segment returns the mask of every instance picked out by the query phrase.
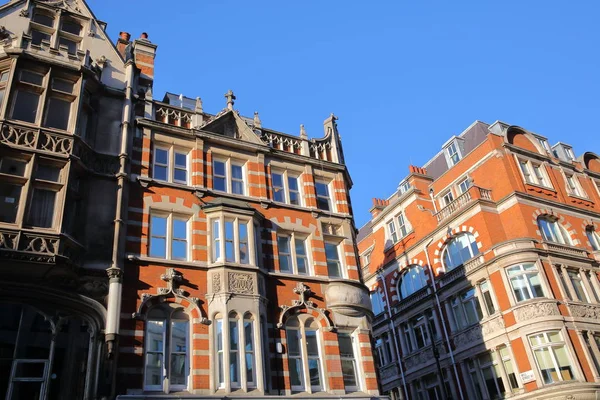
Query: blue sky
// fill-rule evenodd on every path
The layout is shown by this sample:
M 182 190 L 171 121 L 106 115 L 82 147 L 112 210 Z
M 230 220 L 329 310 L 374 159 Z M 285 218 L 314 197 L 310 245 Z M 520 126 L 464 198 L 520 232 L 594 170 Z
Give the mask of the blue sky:
M 600 153 L 600 126 L 592 119 L 600 114 L 600 23 L 600 2 L 594 1 L 511 0 L 503 1 L 315 1 L 257 1 L 189 0 L 159 1 L 87 0 L 98 19 L 108 22 L 108 33 L 114 41 L 120 31 L 129 31 L 135 39 L 144 31 L 157 46 L 155 97 L 169 91 L 203 99 L 205 111 L 215 113 L 225 106 L 224 93 L 231 88 L 237 96 L 236 108 L 247 117 L 258 111 L 265 127 L 298 135 L 300 123 L 305 124 L 309 137 L 323 136 L 322 121 L 333 111 L 337 116 L 347 162 L 354 184 L 351 194 L 357 227 L 368 221 L 372 197 L 388 197 L 407 174 L 409 164 L 424 165 L 450 136 L 460 133 L 476 119 L 490 123 L 500 119 L 548 137 L 552 145 L 559 140 L 573 145 L 577 156 L 588 150 Z

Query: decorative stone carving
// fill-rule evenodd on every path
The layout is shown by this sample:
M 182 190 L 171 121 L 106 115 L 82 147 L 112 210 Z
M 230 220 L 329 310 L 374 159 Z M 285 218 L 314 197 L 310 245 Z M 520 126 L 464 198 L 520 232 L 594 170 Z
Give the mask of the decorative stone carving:
M 572 316 L 578 318 L 583 318 L 600 319 L 600 307 L 591 305 L 578 305 L 570 304 L 569 307 Z
M 214 273 L 212 276 L 212 291 L 213 293 L 217 293 L 221 291 L 221 275 L 218 273 Z
M 521 307 L 514 310 L 515 319 L 519 322 L 524 322 L 536 318 L 555 315 L 560 315 L 557 305 L 554 303 L 547 302 L 545 303 L 535 303 L 526 305 Z
M 370 302 L 369 295 L 365 287 L 353 285 L 345 282 L 331 282 L 326 289 L 325 296 L 328 308 L 347 316 L 358 317 L 366 314 L 370 308 Z
M 302 282 L 298 282 L 293 290 L 300 298 L 292 301 L 292 306 L 284 305 L 280 306 L 281 312 L 277 326 L 280 330 L 284 328 L 284 321 L 287 317 L 288 314 L 292 314 L 301 309 L 313 310 L 320 314 L 321 318 L 327 322 L 327 326 L 330 331 L 336 328 L 326 314 L 325 309 L 319 308 L 313 302 L 308 299 L 312 293 L 309 287 Z
M 396 377 L 399 373 L 396 364 L 392 364 L 390 365 L 385 367 L 380 370 L 380 376 L 382 381 L 383 381 Z
M 482 324 L 482 331 L 484 335 L 488 335 L 498 331 L 505 328 L 504 320 L 502 316 L 498 316 Z
M 456 348 L 458 348 L 478 342 L 481 342 L 483 336 L 482 329 L 478 324 L 468 330 L 456 336 L 453 341 Z
M 233 293 L 246 294 L 254 294 L 254 282 L 253 275 L 251 274 L 235 272 L 228 272 L 228 291 Z
M 405 361 L 406 369 L 411 369 L 420 365 L 424 364 L 433 359 L 433 354 L 432 349 L 428 348 L 424 350 L 412 355 L 408 356 Z

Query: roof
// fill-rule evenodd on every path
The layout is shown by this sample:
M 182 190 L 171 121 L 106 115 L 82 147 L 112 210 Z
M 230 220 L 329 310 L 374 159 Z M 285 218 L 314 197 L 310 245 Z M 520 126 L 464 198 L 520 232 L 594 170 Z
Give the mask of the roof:
M 373 222 L 369 221 L 361 227 L 358 232 L 356 240 L 358 244 L 372 233 L 372 223 Z
M 166 92 L 163 101 L 165 103 L 190 110 L 194 112 L 196 104 L 196 100 L 182 95 L 173 94 L 175 93 Z

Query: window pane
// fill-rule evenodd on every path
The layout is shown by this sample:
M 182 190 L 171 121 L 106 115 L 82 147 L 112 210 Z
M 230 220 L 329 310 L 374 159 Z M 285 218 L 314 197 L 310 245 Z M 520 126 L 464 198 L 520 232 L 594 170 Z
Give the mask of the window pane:
M 295 387 L 303 387 L 302 380 L 302 363 L 301 359 L 297 358 L 290 358 L 289 361 L 290 377 L 291 385 Z
M 288 355 L 292 356 L 299 356 L 300 354 L 299 339 L 299 333 L 297 330 L 293 329 L 294 330 L 291 329 L 287 330 Z
M 232 176 L 233 179 L 239 179 L 239 180 L 243 179 L 242 166 L 232 164 L 231 168 Z
M 226 261 L 233 262 L 235 261 L 234 240 L 233 221 L 225 221 L 225 251 Z
M 32 44 L 40 46 L 42 43 L 42 41 L 50 42 L 51 38 L 50 35 L 40 31 L 32 29 L 31 31 L 32 43 L 31 41 Z
M 355 368 L 355 364 L 354 360 L 342 360 L 342 371 L 344 384 L 347 388 L 348 386 L 353 387 L 357 386 L 356 379 Z
M 176 167 L 185 168 L 187 167 L 187 154 L 175 152 L 175 165 Z
M 327 261 L 328 273 L 330 277 L 341 277 L 340 263 L 339 262 L 338 246 L 334 244 L 330 243 L 325 243 L 325 247 L 326 257 Z
M 288 175 L 288 187 L 290 200 L 290 204 L 299 205 L 300 205 L 300 199 L 298 185 L 298 178 L 294 177 L 289 177 Z
M 187 182 L 187 171 L 183 169 L 175 169 L 174 172 L 174 180 L 180 182 L 184 183 Z
M 21 186 L 5 183 L 0 183 L 0 222 L 14 223 L 16 221 L 16 217 L 18 209 L 21 191 Z
M 238 194 L 243 195 L 244 193 L 244 189 L 243 182 L 237 181 L 232 181 L 232 193 L 234 194 Z
M 74 83 L 67 80 L 54 78 L 53 80 L 52 78 L 52 89 L 54 90 L 63 92 L 71 94 L 73 91 L 74 87 Z
M 297 266 L 298 273 L 303 274 L 307 274 L 307 264 L 308 264 L 306 256 L 305 241 L 300 239 L 295 239 L 296 262 Z
M 161 236 L 165 237 L 167 229 L 166 228 L 167 223 L 167 219 L 163 217 L 156 216 L 152 216 L 151 221 L 152 236 Z
M 285 193 L 283 183 L 283 175 L 278 173 L 272 173 L 273 196 L 274 201 L 283 202 L 285 201 Z
M 14 119 L 32 123 L 35 123 L 36 119 L 37 112 L 39 99 L 39 95 L 35 93 L 21 90 L 18 90 L 16 97 L 14 107 L 12 114 L 12 118 Z
M 186 385 L 187 369 L 186 365 L 187 361 L 187 334 L 189 326 L 187 321 L 171 321 L 171 360 L 170 383 L 174 385 Z
M 38 164 L 34 178 L 37 179 L 55 182 L 59 182 L 61 168 L 53 166 L 41 164 Z
M 27 224 L 34 226 L 48 228 L 52 226 L 53 221 L 56 192 L 44 189 L 35 188 L 33 194 L 30 207 Z
M 187 258 L 187 242 L 183 241 L 175 241 L 175 239 L 172 243 L 172 259 L 186 260 Z
M 317 207 L 322 210 L 329 211 L 330 209 L 330 203 L 328 185 L 324 183 L 320 182 L 315 182 L 315 188 L 317 195 Z
M 247 223 L 240 222 L 238 227 L 239 239 L 239 263 L 248 263 L 248 240 Z
M 309 359 L 308 362 L 309 370 L 310 382 L 311 386 L 315 386 L 319 387 L 321 386 L 320 381 L 319 360 L 318 358 L 314 359 Z
M 280 271 L 283 272 L 291 272 L 290 248 L 290 238 L 287 236 L 278 236 L 277 240 L 278 240 L 279 259 Z
M 155 163 L 163 165 L 167 165 L 168 163 L 168 151 L 164 149 L 159 148 L 155 148 Z
M 59 129 L 66 130 L 68 127 L 71 105 L 72 102 L 61 99 L 54 97 L 50 97 L 48 100 L 48 105 L 46 113 L 46 119 L 45 126 L 54 128 Z
M 61 30 L 75 35 L 80 35 L 81 31 L 81 25 L 75 22 L 72 21 L 62 20 Z
M 63 46 L 67 47 L 67 50 L 69 54 L 76 54 L 78 48 L 78 44 L 75 42 L 71 40 L 65 38 L 60 36 L 59 41 L 59 46 Z
M 27 162 L 22 160 L 5 157 L 0 159 L 0 173 L 3 173 L 18 176 L 24 176 Z
M 312 356 L 317 356 L 319 355 L 318 350 L 318 346 L 317 342 L 316 331 L 307 330 L 306 333 L 306 339 L 307 353 L 309 357 Z
M 173 221 L 173 237 L 176 239 L 186 239 L 187 237 L 187 221 L 175 219 Z
M 38 23 L 49 27 L 53 27 L 54 22 L 54 18 L 44 14 L 36 13 L 35 15 L 34 13 L 33 21 Z

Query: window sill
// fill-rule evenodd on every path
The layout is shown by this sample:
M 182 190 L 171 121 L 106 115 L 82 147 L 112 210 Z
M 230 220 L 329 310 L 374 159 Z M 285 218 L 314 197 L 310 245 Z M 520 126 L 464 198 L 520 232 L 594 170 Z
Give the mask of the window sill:
M 140 264 L 162 264 L 174 266 L 184 266 L 189 267 L 206 269 L 207 267 L 206 262 L 194 261 L 173 260 L 169 259 L 161 258 L 139 255 L 128 253 L 126 256 L 128 261 L 133 262 Z

